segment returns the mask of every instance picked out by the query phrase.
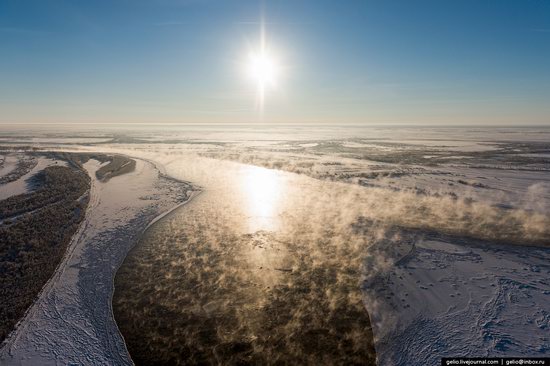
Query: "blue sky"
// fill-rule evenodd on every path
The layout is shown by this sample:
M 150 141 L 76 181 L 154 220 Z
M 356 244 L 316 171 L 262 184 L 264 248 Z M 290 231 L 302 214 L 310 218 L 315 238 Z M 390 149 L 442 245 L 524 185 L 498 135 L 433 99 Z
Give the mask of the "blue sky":
M 501 0 L 337 1 L 331 0 L 238 1 L 182 0 L 139 1 L 125 0 L 95 1 L 3 0 L 0 4 L 0 123 L 255 123 L 259 121 L 255 87 L 246 77 L 244 71 L 249 50 L 258 45 L 262 12 L 266 22 L 267 41 L 283 68 L 276 88 L 267 92 L 263 122 L 294 123 L 391 124 L 550 124 L 550 0 Z

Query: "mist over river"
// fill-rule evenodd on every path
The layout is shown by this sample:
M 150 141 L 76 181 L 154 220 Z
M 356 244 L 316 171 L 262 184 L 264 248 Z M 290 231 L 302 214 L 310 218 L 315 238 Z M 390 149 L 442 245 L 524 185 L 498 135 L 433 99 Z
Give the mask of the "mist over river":
M 374 352 L 369 317 L 364 305 L 361 292 L 362 264 L 368 244 L 368 237 L 354 233 L 352 223 L 356 216 L 343 213 L 348 209 L 340 203 L 343 189 L 327 189 L 338 184 L 321 182 L 308 177 L 263 168 L 207 159 L 189 159 L 179 165 L 181 175 L 202 187 L 202 193 L 191 201 L 151 227 L 129 255 L 117 274 L 113 306 L 118 325 L 126 340 L 129 351 L 136 364 L 257 363 L 269 364 L 284 363 L 374 363 Z

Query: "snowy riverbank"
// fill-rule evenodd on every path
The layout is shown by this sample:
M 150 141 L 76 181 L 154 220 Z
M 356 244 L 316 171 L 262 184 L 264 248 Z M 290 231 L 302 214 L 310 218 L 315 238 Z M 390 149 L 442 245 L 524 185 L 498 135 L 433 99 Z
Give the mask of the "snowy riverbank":
M 8 365 L 122 364 L 132 364 L 122 337 L 119 332 L 112 315 L 111 300 L 114 288 L 113 279 L 117 270 L 129 250 L 134 246 L 149 223 L 189 198 L 192 188 L 184 183 L 163 177 L 153 164 L 138 159 L 135 172 L 115 177 L 105 183 L 99 182 L 94 174 L 101 164 L 93 159 L 84 165 L 92 179 L 91 196 L 85 219 L 72 241 L 62 262 L 52 277 L 42 290 L 37 300 L 0 348 L 0 363 Z

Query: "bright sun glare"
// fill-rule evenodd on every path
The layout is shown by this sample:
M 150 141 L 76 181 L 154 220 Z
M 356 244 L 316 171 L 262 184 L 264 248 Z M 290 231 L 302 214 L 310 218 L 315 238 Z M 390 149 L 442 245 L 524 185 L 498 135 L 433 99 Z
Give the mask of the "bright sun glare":
M 277 73 L 277 69 L 276 64 L 273 59 L 265 50 L 262 50 L 258 53 L 254 53 L 250 55 L 249 71 L 251 78 L 257 82 L 259 88 L 266 88 L 267 86 L 271 86 L 275 84 Z
M 263 114 L 264 105 L 266 90 L 275 86 L 280 73 L 280 68 L 277 60 L 268 48 L 266 42 L 265 28 L 262 22 L 262 25 L 260 43 L 259 49 L 249 54 L 248 67 L 248 75 L 252 81 L 257 85 L 257 100 L 260 113 Z

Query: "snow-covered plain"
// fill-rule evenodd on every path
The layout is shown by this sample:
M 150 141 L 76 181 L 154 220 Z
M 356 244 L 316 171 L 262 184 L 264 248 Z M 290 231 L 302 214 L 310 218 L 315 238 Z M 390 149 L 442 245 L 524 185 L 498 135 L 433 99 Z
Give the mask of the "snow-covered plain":
M 4 365 L 109 365 L 127 365 L 132 364 L 123 340 L 112 317 L 111 302 L 114 275 L 128 251 L 136 242 L 147 225 L 155 218 L 187 200 L 190 186 L 186 184 L 163 178 L 151 163 L 139 159 L 134 172 L 115 177 L 105 183 L 99 182 L 94 174 L 100 165 L 97 161 L 91 160 L 84 165 L 92 179 L 90 201 L 84 221 L 74 237 L 62 262 L 48 283 L 44 287 L 37 300 L 0 348 L 0 363 Z
M 395 248 L 388 252 L 387 247 L 380 247 L 376 255 L 385 255 L 385 260 L 394 264 L 382 270 L 374 271 L 365 282 L 366 302 L 374 328 L 379 365 L 437 365 L 442 357 L 478 357 L 547 356 L 550 350 L 550 248 L 510 246 L 430 233 L 421 233 L 396 240 L 391 243 Z

